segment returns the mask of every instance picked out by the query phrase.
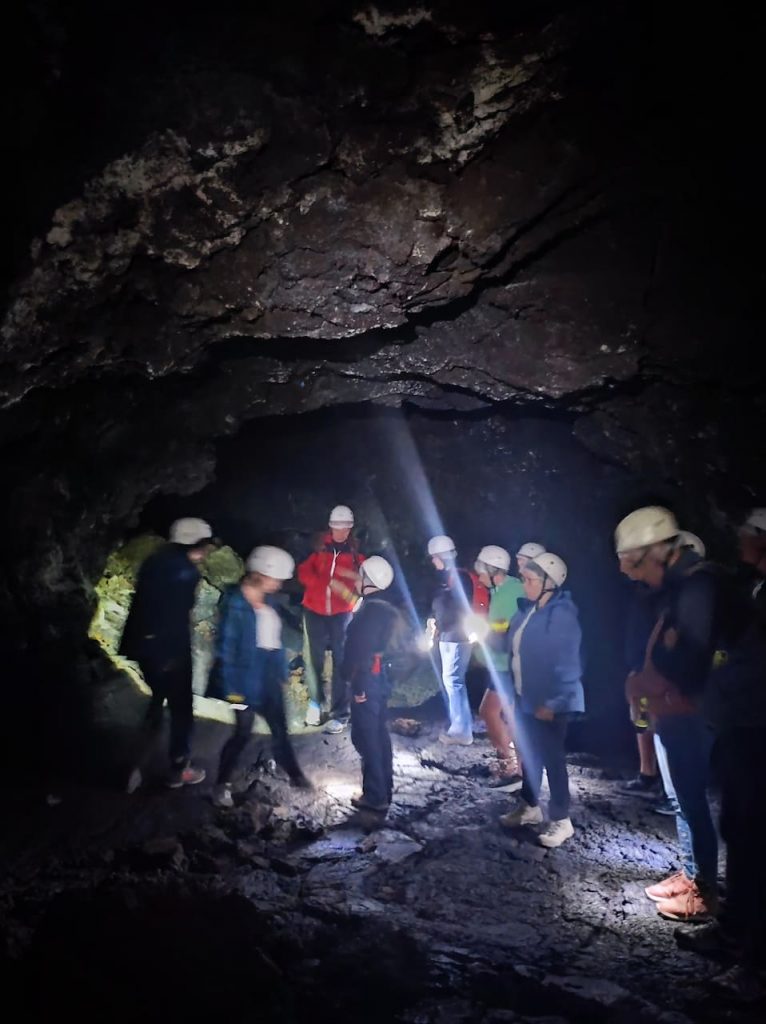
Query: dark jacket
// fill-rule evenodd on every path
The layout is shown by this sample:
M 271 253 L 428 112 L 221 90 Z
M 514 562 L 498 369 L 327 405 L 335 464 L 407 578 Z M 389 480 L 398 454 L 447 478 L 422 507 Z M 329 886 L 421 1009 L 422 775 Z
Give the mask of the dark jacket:
M 140 662 L 149 659 L 162 662 L 191 657 L 191 635 L 190 618 L 200 577 L 199 569 L 190 561 L 185 546 L 170 543 L 163 546 L 147 558 L 139 570 L 135 592 L 121 638 L 119 653 L 128 659 Z
M 322 615 L 348 614 L 353 608 L 355 601 L 352 583 L 344 576 L 338 576 L 337 571 L 340 568 L 357 572 L 366 557 L 358 553 L 354 540 L 350 539 L 343 543 L 335 543 L 329 531 L 321 537 L 319 550 L 314 552 L 298 566 L 297 577 L 305 589 L 303 604 L 309 610 Z M 350 590 L 348 600 L 329 586 L 331 579 L 336 579 Z
M 464 618 L 472 612 L 473 600 L 473 583 L 469 573 L 462 569 L 448 569 L 440 572 L 441 584 L 432 602 L 432 613 L 435 618 L 439 641 L 462 643 L 467 643 L 468 639 L 463 626 Z
M 582 685 L 581 632 L 577 609 L 568 592 L 559 590 L 547 603 L 532 614 L 522 634 L 520 646 L 521 678 L 521 693 L 518 699 L 524 712 L 533 713 L 540 707 L 546 707 L 557 713 L 584 712 L 584 693 Z M 512 643 L 513 637 L 534 605 L 528 599 L 520 599 L 518 612 L 511 622 L 508 635 L 508 649 L 513 672 Z
M 399 613 L 388 601 L 377 597 L 366 597 L 352 618 L 346 633 L 343 664 L 341 669 L 342 677 L 350 684 L 353 695 L 362 695 L 371 682 L 378 681 L 386 687 L 383 659 L 399 622 Z
M 257 707 L 274 688 L 278 689 L 288 676 L 288 667 L 284 649 L 268 650 L 257 647 L 256 612 L 244 596 L 240 587 L 236 585 L 225 592 L 219 606 L 219 620 L 213 669 L 207 695 Z M 274 603 L 267 598 L 265 602 L 274 607 Z

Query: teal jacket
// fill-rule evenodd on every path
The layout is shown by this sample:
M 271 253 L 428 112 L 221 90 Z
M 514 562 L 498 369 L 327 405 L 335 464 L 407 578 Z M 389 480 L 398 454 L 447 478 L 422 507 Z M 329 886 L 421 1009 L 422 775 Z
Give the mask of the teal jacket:
M 491 591 L 488 615 L 488 621 L 490 625 L 490 635 L 487 645 L 493 666 L 499 672 L 509 672 L 509 657 L 506 642 L 504 638 L 508 631 L 510 623 L 518 611 L 518 601 L 524 598 L 523 584 L 516 576 L 508 576 L 500 586 Z M 479 663 L 486 664 L 483 650 L 479 649 L 476 654 Z

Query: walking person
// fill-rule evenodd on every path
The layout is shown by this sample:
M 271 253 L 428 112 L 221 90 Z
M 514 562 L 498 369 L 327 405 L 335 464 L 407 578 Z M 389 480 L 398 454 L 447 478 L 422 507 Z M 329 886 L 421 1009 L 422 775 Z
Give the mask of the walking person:
M 391 803 L 393 788 L 392 747 L 386 719 L 387 704 L 391 689 L 383 660 L 399 622 L 399 613 L 390 603 L 376 595 L 390 586 L 394 576 L 392 566 L 381 556 L 370 556 L 361 568 L 357 589 L 362 599 L 348 627 L 342 675 L 349 682 L 351 693 L 351 740 L 362 760 L 362 794 L 357 798 L 352 798 L 352 804 L 359 809 L 385 813 Z
M 487 545 L 480 550 L 474 568 L 481 583 L 489 589 L 490 596 L 488 614 L 489 634 L 487 643 L 477 650 L 477 660 L 487 666 L 488 684 L 479 707 L 479 715 L 486 724 L 488 737 L 498 758 L 490 767 L 491 787 L 510 793 L 522 786 L 520 759 L 515 741 L 513 689 L 510 678 L 509 656 L 507 646 L 507 635 L 510 623 L 518 611 L 518 601 L 524 597 L 523 586 L 518 578 L 510 574 L 511 556 L 507 550 L 497 545 Z
M 215 673 L 209 695 L 222 696 L 235 710 L 235 730 L 221 751 L 214 801 L 220 807 L 233 807 L 231 780 L 251 736 L 257 714 L 264 718 L 271 732 L 274 759 L 287 774 L 293 787 L 307 788 L 311 786 L 300 768 L 288 734 L 282 688 L 288 677 L 287 662 L 281 639 L 281 619 L 274 605 L 273 596 L 294 573 L 294 560 L 287 552 L 273 546 L 259 546 L 251 553 L 246 562 L 246 574 L 240 585 L 225 593 L 222 603 L 216 646 Z
M 209 524 L 203 520 L 189 517 L 178 520 L 171 525 L 168 543 L 149 556 L 139 570 L 135 592 L 120 643 L 119 654 L 137 663 L 152 694 L 144 723 L 139 755 L 128 779 L 127 790 L 131 794 L 142 784 L 144 768 L 162 725 L 164 704 L 167 700 L 170 715 L 169 774 L 165 784 L 171 789 L 204 781 L 206 771 L 190 762 L 190 749 L 193 726 L 191 627 L 190 617 L 200 579 L 200 564 L 216 544 Z
M 305 589 L 303 604 L 309 659 L 306 675 L 310 690 L 310 697 L 306 718 L 306 725 L 317 726 L 322 723 L 322 706 L 325 700 L 324 663 L 328 648 L 332 655 L 331 700 L 327 733 L 340 733 L 348 724 L 350 715 L 348 689 L 340 673 L 346 630 L 356 598 L 355 588 L 360 568 L 364 561 L 353 536 L 354 516 L 350 507 L 339 505 L 332 509 L 329 518 L 328 529 L 319 539 L 316 550 L 298 566 L 298 578 Z
M 571 715 L 584 712 L 584 694 L 581 679 L 581 633 L 577 609 L 569 593 L 562 589 L 567 576 L 567 566 L 559 556 L 547 551 L 527 563 L 520 574 L 526 597 L 519 602 L 519 610 L 509 626 L 509 649 L 513 682 L 517 697 L 517 735 L 521 745 L 523 782 L 518 806 L 500 818 L 501 825 L 509 828 L 543 823 L 543 814 L 539 801 L 543 770 L 547 773 L 550 794 L 549 821 L 537 841 L 548 849 L 558 847 L 575 833 L 569 814 L 570 796 L 565 747 L 567 729 Z
M 679 544 L 679 526 L 672 512 L 657 505 L 636 510 L 618 524 L 614 538 L 621 571 L 631 579 L 645 584 L 654 591 L 654 625 L 646 647 L 644 665 L 626 680 L 626 697 L 635 708 L 643 704 L 649 712 L 667 757 L 670 790 L 674 791 L 678 807 L 676 821 L 683 862 L 682 869 L 646 890 L 646 896 L 657 904 L 658 914 L 673 921 L 701 921 L 716 913 L 718 842 L 707 794 L 713 734 L 701 713 L 700 704 L 715 652 L 717 585 L 713 570 L 692 550 Z

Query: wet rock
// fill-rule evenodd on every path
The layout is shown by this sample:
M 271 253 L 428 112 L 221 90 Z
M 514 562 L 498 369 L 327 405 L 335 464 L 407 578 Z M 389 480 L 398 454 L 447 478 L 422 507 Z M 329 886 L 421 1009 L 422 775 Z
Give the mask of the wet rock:
M 162 869 L 181 871 L 188 867 L 188 860 L 183 845 L 176 836 L 158 838 L 149 840 L 141 846 L 127 851 L 117 858 L 119 862 L 126 863 L 133 869 L 139 871 L 148 871 Z
M 403 833 L 390 829 L 384 829 L 368 835 L 359 845 L 360 852 L 374 852 L 375 857 L 388 864 L 398 864 L 415 854 L 423 851 L 423 845 Z

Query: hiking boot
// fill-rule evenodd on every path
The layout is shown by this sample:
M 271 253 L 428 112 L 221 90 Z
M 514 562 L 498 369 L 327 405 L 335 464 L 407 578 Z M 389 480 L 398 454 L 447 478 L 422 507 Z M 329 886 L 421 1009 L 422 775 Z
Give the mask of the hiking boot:
M 713 894 L 703 894 L 695 881 L 687 890 L 670 899 L 657 903 L 657 912 L 666 919 L 688 922 L 699 922 L 708 920 L 715 915 L 717 908 L 717 897 Z
M 224 784 L 216 787 L 214 791 L 212 800 L 215 806 L 222 808 L 232 808 L 234 805 L 231 784 Z
M 649 776 L 639 773 L 636 777 L 623 785 L 618 787 L 618 792 L 625 795 L 652 798 L 658 795 L 660 791 L 660 781 L 658 776 Z
M 167 788 L 176 789 L 188 785 L 195 785 L 201 783 L 206 777 L 206 773 L 205 769 L 194 767 L 190 762 L 184 766 L 173 770 L 166 781 Z
M 550 849 L 557 848 L 574 835 L 574 829 L 570 818 L 556 820 L 550 821 L 544 830 L 538 837 L 538 843 L 543 846 Z
M 331 719 L 325 726 L 324 732 L 328 734 L 335 735 L 341 734 L 345 730 L 347 723 L 344 722 L 338 719 Z
M 363 795 L 359 797 L 352 797 L 350 801 L 355 808 L 362 810 L 372 811 L 378 813 L 386 813 L 389 809 L 389 803 L 378 804 L 374 804 L 367 801 Z
M 737 955 L 739 951 L 736 941 L 730 933 L 723 927 L 718 920 L 694 930 L 676 929 L 674 935 L 677 945 L 684 950 L 694 952 L 699 955 L 715 959 L 731 958 Z
M 675 806 L 665 795 L 649 808 L 654 813 L 665 816 L 670 816 L 675 817 L 677 812 Z
M 644 891 L 647 897 L 655 903 L 659 903 L 676 897 L 686 893 L 692 888 L 694 883 L 687 877 L 683 871 L 678 871 L 662 881 L 646 888 Z
M 727 970 L 711 979 L 711 983 L 728 995 L 743 1003 L 754 1003 L 766 998 L 766 986 L 756 971 L 752 968 L 742 964 L 736 964 Z
M 306 712 L 305 719 L 305 726 L 314 727 L 321 725 L 321 710 L 320 705 L 313 701 L 309 701 Z
M 439 736 L 439 742 L 446 745 L 452 745 L 469 746 L 473 744 L 473 735 L 450 734 L 449 732 L 442 732 Z
M 542 809 L 538 806 L 534 807 L 529 806 L 526 802 L 520 801 L 519 805 L 513 810 L 500 817 L 499 822 L 503 827 L 510 828 L 514 828 L 526 825 L 534 825 L 542 823 L 543 819 Z
M 141 771 L 139 768 L 135 768 L 130 772 L 125 789 L 126 794 L 131 795 L 137 791 L 141 787 L 143 780 Z
M 302 773 L 291 777 L 290 782 L 291 787 L 306 790 L 313 790 L 314 788 L 313 783 Z

